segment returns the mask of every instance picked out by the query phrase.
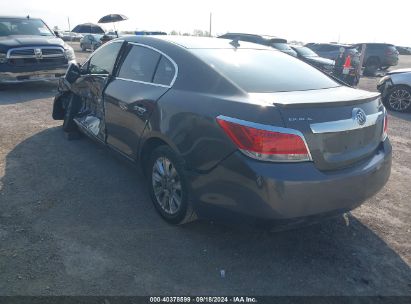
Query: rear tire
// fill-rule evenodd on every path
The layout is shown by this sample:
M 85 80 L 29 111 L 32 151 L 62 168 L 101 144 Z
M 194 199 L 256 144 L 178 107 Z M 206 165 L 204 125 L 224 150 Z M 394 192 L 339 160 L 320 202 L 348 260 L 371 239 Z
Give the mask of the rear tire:
M 402 85 L 398 85 L 391 88 L 385 99 L 385 104 L 387 108 L 393 111 L 402 112 L 411 112 L 411 88 L 407 86 Z
M 86 50 L 86 49 L 83 44 L 80 44 L 80 47 L 83 52 L 87 51 Z
M 190 197 L 188 179 L 185 170 L 184 162 L 169 146 L 158 146 L 151 154 L 146 169 L 146 174 L 148 181 L 148 189 L 155 208 L 162 218 L 169 223 L 174 224 L 184 224 L 193 221 L 197 218 L 190 202 Z
M 368 58 L 366 65 L 365 64 L 364 74 L 368 76 L 375 76 L 376 73 L 379 67 L 379 60 L 375 58 L 370 58 L 369 60 Z

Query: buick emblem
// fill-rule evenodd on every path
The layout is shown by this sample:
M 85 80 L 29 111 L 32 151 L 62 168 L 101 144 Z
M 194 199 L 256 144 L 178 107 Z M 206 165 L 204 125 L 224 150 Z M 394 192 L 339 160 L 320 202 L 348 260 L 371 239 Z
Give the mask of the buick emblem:
M 354 108 L 352 112 L 352 117 L 354 121 L 355 121 L 361 126 L 365 124 L 367 120 L 367 117 L 364 111 L 365 110 L 363 110 L 359 108 Z
M 42 50 L 37 48 L 33 50 L 35 51 L 34 52 L 37 59 L 42 59 L 43 56 L 42 51 Z

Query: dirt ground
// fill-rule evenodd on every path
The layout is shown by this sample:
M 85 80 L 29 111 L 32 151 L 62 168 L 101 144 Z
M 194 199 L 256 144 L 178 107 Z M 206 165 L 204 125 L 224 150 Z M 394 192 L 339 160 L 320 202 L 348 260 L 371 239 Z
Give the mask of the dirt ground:
M 125 162 L 116 158 L 104 148 L 89 140 L 68 141 L 62 136 L 61 122 L 51 120 L 51 109 L 56 85 L 43 83 L 8 87 L 0 93 L 0 295 L 263 295 L 411 295 L 411 114 L 389 114 L 389 133 L 393 148 L 393 163 L 391 179 L 383 190 L 350 214 L 348 227 L 342 218 L 301 229 L 276 233 L 205 221 L 201 221 L 182 227 L 175 227 L 164 223 L 156 213 L 147 195 L 142 177 Z M 376 78 L 366 78 L 361 81 L 360 88 L 375 90 Z M 411 56 L 400 56 L 400 67 L 411 67 Z M 78 53 L 81 62 L 90 53 Z

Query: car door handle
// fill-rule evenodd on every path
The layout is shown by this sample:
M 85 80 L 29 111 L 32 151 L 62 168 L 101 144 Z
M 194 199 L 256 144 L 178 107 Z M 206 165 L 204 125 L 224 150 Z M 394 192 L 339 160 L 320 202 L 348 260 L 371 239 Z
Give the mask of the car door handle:
M 144 115 L 147 111 L 148 110 L 144 107 L 140 106 L 134 106 L 133 109 L 138 112 L 136 113 L 141 116 Z

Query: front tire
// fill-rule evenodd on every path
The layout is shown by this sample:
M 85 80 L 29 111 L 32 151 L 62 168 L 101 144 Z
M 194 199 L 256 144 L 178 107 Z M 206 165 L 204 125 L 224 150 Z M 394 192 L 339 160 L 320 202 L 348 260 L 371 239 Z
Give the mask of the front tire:
M 400 85 L 392 87 L 385 99 L 385 103 L 387 107 L 391 110 L 399 112 L 410 112 L 411 110 L 411 88 L 407 86 L 401 85 Z
M 190 202 L 189 186 L 184 166 L 184 162 L 169 146 L 160 146 L 153 151 L 151 155 L 146 169 L 148 181 L 149 192 L 154 206 L 163 219 L 169 223 L 174 224 L 182 224 L 190 222 L 197 219 Z
M 81 104 L 79 99 L 73 94 L 71 94 L 71 95 L 67 100 L 65 103 L 64 108 L 63 128 L 63 132 L 64 131 L 69 133 L 78 132 L 77 124 L 73 121 L 75 116 L 79 111 Z

